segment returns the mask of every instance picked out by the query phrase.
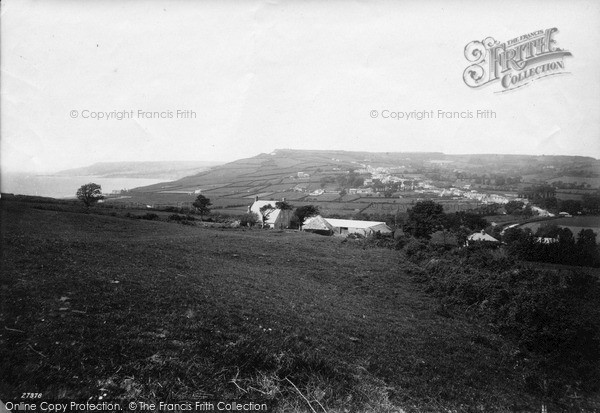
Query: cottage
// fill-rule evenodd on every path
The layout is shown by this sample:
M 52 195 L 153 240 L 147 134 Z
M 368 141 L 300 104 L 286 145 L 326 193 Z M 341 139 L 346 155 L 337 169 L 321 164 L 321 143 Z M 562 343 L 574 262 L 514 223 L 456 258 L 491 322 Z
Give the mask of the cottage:
M 260 223 L 273 229 L 283 229 L 289 227 L 293 214 L 293 210 L 286 210 L 276 209 L 275 206 L 277 201 L 269 200 L 259 200 L 256 196 L 254 203 L 248 207 L 248 212 L 252 212 L 257 215 Z M 263 223 L 263 217 L 259 209 L 266 205 L 270 205 L 273 207 L 273 211 L 269 213 L 265 221 Z M 284 197 L 281 201 L 285 201 Z

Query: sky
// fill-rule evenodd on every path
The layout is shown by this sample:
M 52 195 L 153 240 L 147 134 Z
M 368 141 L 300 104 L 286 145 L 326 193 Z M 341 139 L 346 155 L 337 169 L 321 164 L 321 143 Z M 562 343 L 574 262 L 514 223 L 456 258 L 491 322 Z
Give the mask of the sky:
M 29 171 L 48 172 L 89 165 L 101 161 L 161 161 L 182 160 L 231 161 L 280 148 L 389 152 L 437 151 L 448 153 L 492 153 L 600 156 L 600 22 L 600 3 L 595 0 L 443 1 L 230 1 L 98 0 L 3 0 L 1 4 L 0 61 L 0 167 L 3 172 Z M 492 37 L 501 43 L 528 33 L 556 27 L 555 44 L 573 55 L 564 59 L 566 74 L 545 77 L 505 93 L 499 83 L 472 89 L 463 82 L 463 72 L 470 63 L 463 52 L 469 42 Z M 496 118 L 438 118 L 438 112 L 494 111 Z M 391 119 L 393 113 L 434 110 L 435 119 Z

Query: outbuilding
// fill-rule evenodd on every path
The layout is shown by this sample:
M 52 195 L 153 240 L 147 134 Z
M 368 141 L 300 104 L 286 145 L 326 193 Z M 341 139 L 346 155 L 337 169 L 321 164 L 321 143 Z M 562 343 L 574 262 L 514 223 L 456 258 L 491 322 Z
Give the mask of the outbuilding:
M 370 221 L 354 220 L 342 219 L 324 218 L 333 228 L 335 235 L 340 235 L 357 234 L 365 236 L 374 234 L 378 232 L 382 234 L 392 234 L 392 229 L 384 222 Z
M 332 225 L 327 222 L 322 216 L 318 215 L 311 217 L 307 218 L 302 226 L 302 231 L 310 232 L 322 235 L 332 235 L 334 232 Z
M 467 244 L 468 244 L 475 242 L 484 242 L 495 243 L 499 243 L 500 241 L 486 233 L 483 229 L 481 232 L 479 232 L 469 235 L 467 239 Z

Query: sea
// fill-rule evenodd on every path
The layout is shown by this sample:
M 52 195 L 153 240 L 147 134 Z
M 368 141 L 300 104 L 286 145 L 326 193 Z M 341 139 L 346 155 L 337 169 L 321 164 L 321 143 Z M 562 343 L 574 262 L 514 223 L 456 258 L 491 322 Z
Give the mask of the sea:
M 42 175 L 26 173 L 3 173 L 0 177 L 0 192 L 25 195 L 32 195 L 57 198 L 75 198 L 76 193 L 78 188 L 85 184 L 93 182 L 101 186 L 103 194 L 108 194 L 125 189 L 132 189 L 138 187 L 169 181 L 165 179 L 133 178 L 122 177 L 114 178 L 109 178 L 93 176 L 64 176 Z

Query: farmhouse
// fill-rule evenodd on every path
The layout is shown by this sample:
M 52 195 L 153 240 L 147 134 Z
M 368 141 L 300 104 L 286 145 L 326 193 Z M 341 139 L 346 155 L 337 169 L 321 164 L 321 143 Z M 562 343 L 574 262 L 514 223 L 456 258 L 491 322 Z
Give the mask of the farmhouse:
M 368 221 L 354 220 L 340 219 L 324 218 L 324 220 L 332 226 L 335 234 L 340 235 L 352 234 L 369 235 L 379 232 L 382 234 L 388 234 L 392 233 L 391 228 L 385 224 L 385 222 Z
M 257 214 L 260 223 L 273 229 L 281 229 L 288 228 L 292 219 L 293 211 L 291 210 L 281 210 L 274 207 L 277 201 L 271 200 L 259 200 L 256 196 L 254 203 L 249 207 L 249 211 Z M 259 209 L 266 205 L 271 205 L 273 209 L 268 215 L 266 220 L 263 223 L 263 217 Z M 285 202 L 285 199 L 281 200 Z

